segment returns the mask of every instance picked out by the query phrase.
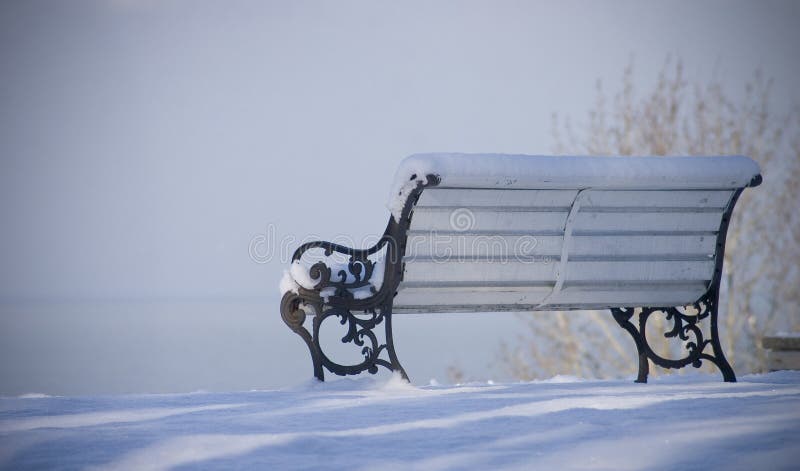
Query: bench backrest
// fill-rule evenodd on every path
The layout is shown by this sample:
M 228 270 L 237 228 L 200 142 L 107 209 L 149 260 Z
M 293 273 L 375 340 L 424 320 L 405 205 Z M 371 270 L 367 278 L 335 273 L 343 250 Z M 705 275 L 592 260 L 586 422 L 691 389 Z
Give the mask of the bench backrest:
M 431 187 L 423 190 L 412 211 L 405 251 L 403 277 L 394 300 L 393 312 L 453 312 L 582 309 L 633 306 L 676 306 L 693 303 L 708 290 L 717 271 L 718 234 L 737 194 L 737 188 L 690 189 L 683 188 L 613 189 L 560 188 L 528 189 Z

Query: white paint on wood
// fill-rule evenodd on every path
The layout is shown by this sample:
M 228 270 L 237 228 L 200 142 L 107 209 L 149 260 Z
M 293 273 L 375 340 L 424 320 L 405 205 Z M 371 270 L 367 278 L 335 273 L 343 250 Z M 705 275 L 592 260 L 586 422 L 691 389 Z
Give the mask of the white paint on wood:
M 687 287 L 672 288 L 667 285 L 655 286 L 650 290 L 636 289 L 615 289 L 611 288 L 601 289 L 585 289 L 581 287 L 564 287 L 560 292 L 556 293 L 548 299 L 548 304 L 561 305 L 559 304 L 581 305 L 596 304 L 600 303 L 610 306 L 667 306 L 684 305 L 692 303 L 705 293 L 707 286 L 699 284 L 695 288 Z
M 630 231 L 639 231 L 643 230 L 657 232 L 706 231 L 713 232 L 719 230 L 722 215 L 722 211 L 710 213 L 659 213 L 655 212 L 613 213 L 580 212 L 575 222 L 574 235 L 596 232 L 613 231 L 625 232 Z
M 550 294 L 541 301 L 540 305 L 544 305 L 555 293 L 559 292 L 564 282 L 565 278 L 566 267 L 569 259 L 569 253 L 568 249 L 570 240 L 576 223 L 582 202 L 589 191 L 587 190 L 581 190 L 576 196 L 571 207 L 563 229 L 565 243 L 562 246 L 562 250 L 556 268 L 556 282 Z
M 439 288 L 421 287 L 409 287 L 400 289 L 394 300 L 394 307 L 398 308 L 404 306 L 486 305 L 537 304 L 551 291 L 551 286 L 505 287 L 499 286 L 486 288 L 456 287 Z
M 790 351 L 786 350 L 778 351 L 768 351 L 767 360 L 767 365 L 768 369 L 773 371 L 780 370 L 800 370 L 800 351 Z
M 722 214 L 732 195 L 731 190 L 632 190 L 602 189 L 521 190 L 436 188 L 425 190 L 414 212 L 406 247 L 404 279 L 394 305 L 409 312 L 427 307 L 436 311 L 513 310 L 515 305 L 529 309 L 551 309 L 555 306 L 590 307 L 683 305 L 696 301 L 707 289 L 714 272 L 716 244 Z M 454 211 L 461 211 L 467 218 L 467 225 L 454 226 Z
M 633 207 L 654 208 L 665 207 L 672 208 L 676 207 L 693 208 L 712 208 L 725 209 L 733 193 L 728 190 L 715 191 L 711 190 L 683 190 L 675 191 L 653 190 L 649 191 L 609 190 L 591 190 L 582 204 L 582 208 L 609 207 Z
M 643 256 L 652 255 L 656 256 L 681 254 L 686 255 L 714 255 L 716 246 L 716 236 L 710 235 L 651 235 L 645 236 L 641 235 L 631 236 L 587 236 L 573 235 L 570 241 L 568 250 L 571 256 Z
M 537 233 L 544 232 L 557 233 L 562 231 L 568 213 L 566 211 L 548 212 L 500 212 L 475 208 L 466 208 L 458 213 L 448 210 L 437 210 L 433 208 L 416 208 L 413 214 L 411 225 L 411 229 L 415 231 L 441 231 L 450 232 L 454 231 L 490 233 Z
M 485 261 L 463 261 L 453 260 L 448 262 L 426 261 L 409 261 L 405 263 L 404 282 L 526 282 L 555 281 L 555 264 L 535 261 L 530 263 L 517 262 Z
M 491 305 L 483 304 L 479 305 L 475 304 L 465 304 L 463 305 L 456 304 L 452 305 L 407 305 L 401 306 L 396 309 L 393 308 L 393 314 L 421 314 L 444 313 L 479 313 L 502 312 L 527 312 L 540 310 L 537 304 L 511 304 L 507 305 L 499 304 Z
M 578 190 L 507 190 L 485 189 L 440 189 L 435 187 L 424 190 L 417 203 L 417 207 L 518 207 L 565 208 L 570 206 Z
M 407 258 L 422 257 L 443 257 L 465 255 L 484 257 L 491 256 L 499 258 L 503 257 L 560 256 L 563 236 L 504 235 L 492 234 L 471 234 L 424 232 L 413 232 L 408 235 L 405 254 Z
M 564 281 L 602 281 L 606 282 L 627 281 L 687 281 L 710 280 L 714 270 L 714 260 L 706 261 L 568 261 Z

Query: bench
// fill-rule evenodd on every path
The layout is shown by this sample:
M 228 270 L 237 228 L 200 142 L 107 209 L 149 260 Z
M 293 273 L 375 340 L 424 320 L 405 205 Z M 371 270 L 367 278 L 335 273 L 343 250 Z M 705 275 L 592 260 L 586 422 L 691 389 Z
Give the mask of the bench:
M 338 375 L 376 373 L 381 366 L 408 378 L 398 359 L 392 334 L 393 315 L 404 313 L 595 310 L 608 308 L 616 322 L 633 337 L 638 354 L 638 382 L 647 382 L 650 361 L 664 368 L 698 367 L 706 360 L 719 368 L 725 381 L 736 381 L 735 373 L 723 354 L 717 327 L 719 289 L 727 230 L 733 208 L 743 189 L 761 184 L 759 165 L 745 157 L 558 157 L 485 154 L 421 154 L 406 158 L 397 169 L 388 205 L 391 215 L 382 237 L 371 248 L 357 249 L 322 241 L 301 244 L 281 282 L 281 315 L 288 327 L 302 338 L 310 351 L 315 377 L 324 381 L 324 369 Z M 319 333 L 324 320 L 334 316 L 344 328 L 343 342 L 361 350 L 356 363 L 338 364 L 323 351 Z M 685 343 L 685 357 L 664 359 L 651 348 L 646 335 L 647 321 L 656 313 L 672 324 L 664 335 Z M 303 324 L 311 316 L 310 331 Z
M 800 370 L 800 334 L 796 333 L 782 333 L 763 337 L 762 342 L 763 348 L 767 349 L 767 368 L 769 371 L 792 370 Z

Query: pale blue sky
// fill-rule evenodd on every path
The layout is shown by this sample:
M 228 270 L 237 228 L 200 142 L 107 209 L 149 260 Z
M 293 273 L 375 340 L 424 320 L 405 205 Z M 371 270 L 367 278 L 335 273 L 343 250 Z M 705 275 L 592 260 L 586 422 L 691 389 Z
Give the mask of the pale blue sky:
M 530 2 L 266 2 L 4 2 L 1 24 L 2 98 L 0 137 L 3 236 L 1 297 L 151 297 L 262 296 L 278 283 L 281 264 L 255 265 L 248 257 L 248 241 L 274 223 L 277 235 L 363 235 L 382 231 L 387 215 L 383 203 L 396 163 L 409 153 L 432 151 L 550 153 L 550 114 L 555 111 L 581 118 L 594 100 L 594 81 L 601 77 L 612 88 L 629 58 L 634 56 L 640 82 L 652 82 L 667 53 L 683 57 L 689 78 L 719 78 L 735 92 L 758 66 L 776 78 L 776 99 L 798 102 L 800 7 L 790 2 L 570 2 L 554 4 Z M 358 208 L 360 217 L 347 217 L 346 209 Z

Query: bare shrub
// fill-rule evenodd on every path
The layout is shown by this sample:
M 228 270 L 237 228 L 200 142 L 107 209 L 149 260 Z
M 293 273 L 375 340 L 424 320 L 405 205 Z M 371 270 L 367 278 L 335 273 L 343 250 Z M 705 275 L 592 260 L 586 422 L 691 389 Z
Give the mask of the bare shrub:
M 800 217 L 796 208 L 800 200 L 800 109 L 796 106 L 782 117 L 770 112 L 772 82 L 758 70 L 747 83 L 743 95 L 734 99 L 717 80 L 706 84 L 691 84 L 685 79 L 682 63 L 667 58 L 654 88 L 640 96 L 634 85 L 634 67 L 630 65 L 624 69 L 620 90 L 610 98 L 601 82 L 597 82 L 597 99 L 584 126 L 576 130 L 569 118 L 552 117 L 555 151 L 560 154 L 617 155 L 747 155 L 760 163 L 764 180 L 762 187 L 744 191 L 735 210 L 729 230 L 720 303 L 720 325 L 723 349 L 738 373 L 765 371 L 765 360 L 761 342 L 763 336 L 778 331 L 800 331 Z M 525 380 L 552 376 L 559 373 L 598 378 L 634 373 L 636 367 L 634 342 L 615 323 L 608 312 L 540 313 L 520 315 L 527 328 L 514 345 L 502 345 L 499 361 L 514 377 Z M 680 358 L 682 346 L 663 338 L 664 319 L 655 322 L 648 338 L 656 351 Z M 656 367 L 651 374 L 665 371 Z M 706 362 L 705 370 L 715 369 Z

